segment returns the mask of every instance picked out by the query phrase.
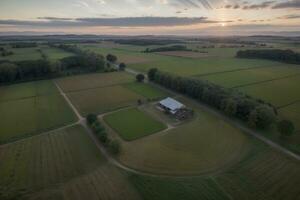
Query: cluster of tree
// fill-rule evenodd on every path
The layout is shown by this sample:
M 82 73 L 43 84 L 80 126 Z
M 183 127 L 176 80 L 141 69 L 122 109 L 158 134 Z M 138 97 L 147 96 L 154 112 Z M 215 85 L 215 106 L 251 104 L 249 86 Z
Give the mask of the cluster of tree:
M 171 40 L 165 39 L 167 40 L 161 39 L 122 39 L 118 40 L 113 40 L 115 43 L 122 44 L 136 45 L 141 46 L 159 45 L 166 45 L 178 43 L 183 43 L 183 41 L 181 40 Z
M 5 48 L 1 47 L 0 46 L 0 50 L 1 54 L 0 55 L 4 57 L 7 56 L 8 56 L 15 54 L 11 51 L 7 51 Z
M 240 58 L 244 58 L 265 59 L 276 61 L 293 64 L 300 64 L 300 54 L 291 50 L 270 49 L 269 49 L 259 49 L 255 50 L 250 50 L 238 51 L 236 55 L 236 57 Z
M 94 133 L 101 143 L 103 143 L 105 147 L 107 147 L 110 152 L 115 155 L 117 155 L 120 153 L 121 147 L 121 146 L 118 140 L 114 140 L 110 138 L 109 138 L 104 126 L 100 123 L 97 117 L 97 115 L 93 114 L 89 114 L 86 119 L 87 121 L 88 126 L 92 129 L 93 133 Z
M 13 48 L 33 48 L 38 46 L 37 43 L 31 42 L 20 42 L 16 43 L 10 43 L 10 46 Z
M 117 56 L 110 54 L 109 53 L 106 57 L 106 60 L 109 62 L 113 63 L 117 62 Z
M 245 95 L 234 90 L 224 88 L 220 86 L 201 80 L 185 77 L 175 76 L 168 73 L 162 72 L 155 69 L 149 69 L 148 76 L 149 80 L 186 95 L 205 103 L 217 109 L 222 111 L 231 116 L 239 119 L 248 123 L 251 127 L 261 129 L 265 129 L 276 122 L 277 118 L 277 113 L 276 109 L 272 105 L 265 102 L 261 100 L 254 99 L 249 96 Z
M 160 47 L 151 49 L 147 48 L 144 52 L 146 53 L 157 52 L 175 51 L 193 51 L 189 49 L 186 46 L 182 45 L 171 45 L 173 46 Z
M 51 78 L 57 75 L 57 72 L 60 70 L 56 68 L 58 67 L 55 63 L 51 63 L 47 60 L 45 59 L 41 59 L 39 60 L 26 61 L 14 62 L 9 62 L 1 63 L 0 66 L 0 83 L 8 83 L 27 80 L 31 80 L 43 78 Z
M 140 83 L 144 82 L 145 78 L 146 77 L 142 74 L 137 74 L 136 77 L 137 82 L 141 82 Z
M 51 44 L 52 48 L 53 47 L 59 48 L 72 53 L 76 54 L 75 56 L 67 57 L 62 59 L 61 62 L 62 68 L 64 69 L 79 68 L 81 71 L 88 72 L 103 71 L 105 68 L 105 61 L 103 56 L 90 51 L 84 50 L 83 50 L 76 45 L 58 44 L 59 45 Z

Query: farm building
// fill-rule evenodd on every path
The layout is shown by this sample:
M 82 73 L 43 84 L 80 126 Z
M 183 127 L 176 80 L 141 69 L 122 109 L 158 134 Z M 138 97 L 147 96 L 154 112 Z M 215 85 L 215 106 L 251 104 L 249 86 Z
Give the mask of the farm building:
M 179 102 L 172 98 L 169 97 L 159 102 L 159 106 L 165 110 L 171 113 L 172 114 L 177 114 L 175 113 L 181 109 L 185 108 L 185 106 Z

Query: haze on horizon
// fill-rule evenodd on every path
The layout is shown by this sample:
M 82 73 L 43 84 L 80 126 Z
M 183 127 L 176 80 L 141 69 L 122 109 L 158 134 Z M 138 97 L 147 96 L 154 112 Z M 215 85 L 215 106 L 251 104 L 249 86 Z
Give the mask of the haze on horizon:
M 0 0 L 0 33 L 11 32 L 23 32 L 92 34 L 130 35 L 153 34 L 194 35 L 240 35 L 261 34 L 273 32 L 296 32 L 300 31 L 300 0 L 54 0 L 50 1 L 36 0 Z

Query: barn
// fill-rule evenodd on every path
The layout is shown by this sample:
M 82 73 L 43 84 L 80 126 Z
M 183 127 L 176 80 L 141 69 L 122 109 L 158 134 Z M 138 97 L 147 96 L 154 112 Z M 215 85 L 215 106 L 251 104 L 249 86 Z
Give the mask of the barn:
M 186 107 L 183 104 L 172 98 L 169 97 L 159 102 L 159 106 L 170 113 L 175 115 L 178 111 Z

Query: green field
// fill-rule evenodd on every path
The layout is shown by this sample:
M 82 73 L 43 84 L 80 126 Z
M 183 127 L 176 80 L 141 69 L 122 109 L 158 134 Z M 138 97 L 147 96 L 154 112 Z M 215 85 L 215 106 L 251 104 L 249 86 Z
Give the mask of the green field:
M 274 66 L 279 64 L 279 63 L 263 60 L 240 59 L 232 58 L 206 58 L 196 59 L 182 58 L 165 56 L 161 56 L 158 60 L 150 62 L 140 63 L 134 64 L 130 64 L 129 67 L 139 71 L 146 72 L 150 69 L 154 67 L 158 68 L 162 71 L 164 71 L 184 76 L 200 75 L 218 73 L 228 71 L 243 69 L 259 67 Z
M 293 104 L 292 104 L 288 106 L 284 107 L 280 109 L 279 110 L 280 114 L 285 118 L 290 120 L 294 123 L 295 127 L 298 131 L 299 133 L 300 129 L 300 102 L 297 103 Z
M 97 88 L 110 86 L 115 85 L 132 82 L 134 81 L 134 77 L 124 72 L 116 72 L 112 73 L 103 73 L 93 74 L 81 75 L 63 78 L 57 80 L 57 82 L 63 90 L 65 92 L 79 91 L 87 89 Z
M 195 105 L 191 103 L 186 99 L 179 99 L 183 102 L 194 109 L 197 113 L 195 119 L 165 132 L 163 134 L 153 135 L 153 137 L 144 138 L 123 144 L 123 152 L 120 158 L 121 162 L 131 167 L 144 171 L 161 174 L 186 174 L 202 174 L 222 170 L 236 162 L 245 154 L 251 146 L 247 136 L 242 133 L 241 131 L 225 122 L 220 118 L 203 111 Z
M 53 199 L 58 200 L 63 199 L 67 200 L 82 199 L 101 199 L 108 200 L 113 199 L 117 200 L 125 196 L 131 199 L 137 199 L 137 195 L 124 176 L 116 169 L 107 162 L 81 126 L 75 126 L 69 128 L 51 133 L 52 134 L 41 135 L 12 144 L 4 146 L 0 146 L 0 157 L 1 161 L 0 170 L 0 199 Z
M 68 97 L 70 98 L 72 102 L 80 112 L 84 116 L 90 113 L 102 113 L 115 110 L 119 108 L 125 107 L 133 105 L 136 105 L 138 100 L 145 98 L 132 91 L 120 85 L 115 85 L 117 86 L 112 86 L 93 89 L 83 90 L 84 91 L 74 92 L 68 93 Z
M 39 48 L 37 47 L 35 48 L 5 48 L 9 51 L 11 51 L 15 54 L 9 56 L 5 56 L 5 57 L 0 56 L 0 60 L 18 61 L 32 60 L 36 60 L 41 59 L 41 55 L 39 51 L 38 50 Z
M 108 115 L 104 117 L 105 122 L 112 128 L 124 139 L 128 141 L 137 139 L 157 132 L 161 131 L 166 128 L 166 126 L 160 122 L 153 118 L 149 116 L 145 113 L 141 111 L 136 108 L 132 108 L 130 109 L 122 110 Z
M 133 82 L 135 83 L 130 83 L 126 85 L 127 88 L 143 96 L 148 99 L 159 99 L 163 98 L 167 96 L 167 93 L 154 87 L 149 84 L 143 83 L 139 83 Z
M 47 59 L 54 60 L 58 60 L 62 59 L 66 57 L 69 57 L 75 55 L 72 53 L 70 53 L 58 48 L 48 47 L 41 47 L 42 52 L 49 58 Z
M 57 91 L 54 85 L 51 81 L 40 81 L 38 82 L 34 82 L 14 85 L 1 88 L 0 107 L 0 111 L 2 120 L 0 122 L 1 131 L 0 138 L 0 142 L 3 143 L 35 134 L 65 125 L 76 121 L 76 116 L 64 99 Z
M 284 106 L 293 102 L 296 101 L 300 100 L 299 83 L 300 85 L 300 76 L 297 76 L 293 77 L 262 83 L 248 86 L 239 88 L 237 89 L 254 97 L 262 99 L 271 103 L 276 106 L 281 107 L 279 106 Z
M 289 65 L 281 65 L 283 66 L 277 65 L 279 66 L 274 66 L 263 68 L 258 68 L 246 70 L 243 70 L 218 74 L 205 76 L 201 76 L 198 78 L 205 80 L 207 80 L 213 83 L 226 87 L 230 88 L 240 86 L 249 85 L 255 83 L 271 80 L 278 79 L 288 76 L 293 76 L 297 74 L 299 74 L 300 76 L 300 70 L 299 66 Z

